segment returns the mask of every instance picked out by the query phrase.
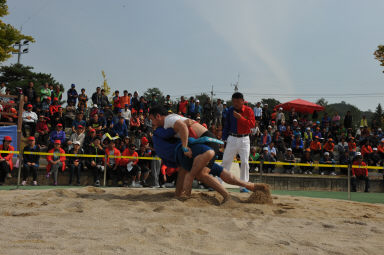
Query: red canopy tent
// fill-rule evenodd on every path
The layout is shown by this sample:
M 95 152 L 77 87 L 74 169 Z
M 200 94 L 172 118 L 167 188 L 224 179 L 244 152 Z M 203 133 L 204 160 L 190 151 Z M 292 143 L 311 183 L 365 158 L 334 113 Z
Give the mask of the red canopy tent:
M 308 101 L 300 99 L 296 99 L 282 104 L 277 105 L 274 109 L 277 111 L 280 107 L 283 108 L 284 111 L 289 111 L 293 108 L 294 108 L 296 112 L 312 114 L 315 111 L 323 111 L 324 109 L 324 107 Z

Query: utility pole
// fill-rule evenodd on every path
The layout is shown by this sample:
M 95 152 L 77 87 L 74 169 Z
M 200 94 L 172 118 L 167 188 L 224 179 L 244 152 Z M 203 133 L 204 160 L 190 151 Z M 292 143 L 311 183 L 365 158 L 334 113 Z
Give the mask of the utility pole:
M 238 92 L 239 88 L 238 89 L 239 85 L 240 74 L 238 72 L 238 79 L 236 83 L 230 85 L 233 87 L 234 87 L 234 91 L 237 92 Z
M 211 97 L 211 106 L 213 106 L 213 96 L 215 96 L 214 92 L 213 91 L 213 86 L 212 84 L 211 93 L 210 91 Z
M 15 43 L 13 47 L 18 51 L 11 54 L 17 54 L 18 56 L 18 58 L 17 63 L 20 64 L 21 54 L 25 54 L 29 52 L 29 50 L 27 46 L 29 45 L 29 41 L 28 40 L 24 40 L 24 41 L 22 44 L 21 41 Z M 20 33 L 22 30 L 22 26 L 20 29 Z M 27 47 L 23 49 L 22 48 L 22 47 Z

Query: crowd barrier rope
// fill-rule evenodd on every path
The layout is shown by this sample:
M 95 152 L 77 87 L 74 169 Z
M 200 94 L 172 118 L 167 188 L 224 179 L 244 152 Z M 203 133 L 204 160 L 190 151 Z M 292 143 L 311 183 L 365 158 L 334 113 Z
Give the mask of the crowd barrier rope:
M 367 166 L 353 165 L 331 164 L 309 163 L 278 162 L 258 161 L 248 161 L 249 164 L 260 164 L 260 181 L 262 181 L 263 175 L 263 165 L 271 165 L 294 166 L 307 166 L 314 167 L 337 168 L 347 168 L 348 180 L 348 199 L 351 200 L 351 183 L 350 179 L 351 173 L 351 168 L 365 168 L 373 170 L 384 170 L 384 166 Z M 50 155 L 59 156 L 72 157 L 95 158 L 104 158 L 105 160 L 109 157 L 110 158 L 135 159 L 144 160 L 162 160 L 158 157 L 140 157 L 128 156 L 102 155 L 80 154 L 59 153 L 37 152 L 24 151 L 20 156 L 20 151 L 12 151 L 0 150 L 0 153 L 19 155 L 19 160 L 22 161 L 22 155 L 37 155 L 46 156 Z M 19 169 L 17 187 L 18 189 L 20 184 L 21 162 L 19 162 Z M 104 166 L 104 186 L 106 186 L 106 166 Z M 241 163 L 241 161 L 236 160 L 232 161 L 236 163 Z M 216 162 L 222 162 L 222 160 L 216 160 Z

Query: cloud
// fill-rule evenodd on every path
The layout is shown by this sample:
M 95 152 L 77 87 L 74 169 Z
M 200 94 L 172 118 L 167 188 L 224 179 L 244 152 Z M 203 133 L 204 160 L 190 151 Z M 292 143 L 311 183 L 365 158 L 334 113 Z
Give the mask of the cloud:
M 289 7 L 280 0 L 278 4 L 268 3 L 256 3 L 256 1 L 249 1 L 244 0 L 240 1 L 190 1 L 189 3 L 197 12 L 211 27 L 214 32 L 221 36 L 236 53 L 239 59 L 245 63 L 256 74 L 260 69 L 260 61 L 271 74 L 271 79 L 276 89 L 284 89 L 285 93 L 291 93 L 294 91 L 292 82 L 289 74 L 282 61 L 278 56 L 276 49 L 276 41 L 270 40 L 278 40 L 283 43 L 282 38 L 288 33 L 285 29 L 281 31 L 282 27 L 286 29 L 288 15 L 286 11 Z

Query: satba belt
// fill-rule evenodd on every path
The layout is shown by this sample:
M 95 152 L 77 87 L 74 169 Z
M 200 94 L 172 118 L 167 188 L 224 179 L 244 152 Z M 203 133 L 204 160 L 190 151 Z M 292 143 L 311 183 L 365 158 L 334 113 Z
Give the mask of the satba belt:
M 249 136 L 249 134 L 238 134 L 230 133 L 231 136 L 238 137 L 238 138 L 243 137 Z

